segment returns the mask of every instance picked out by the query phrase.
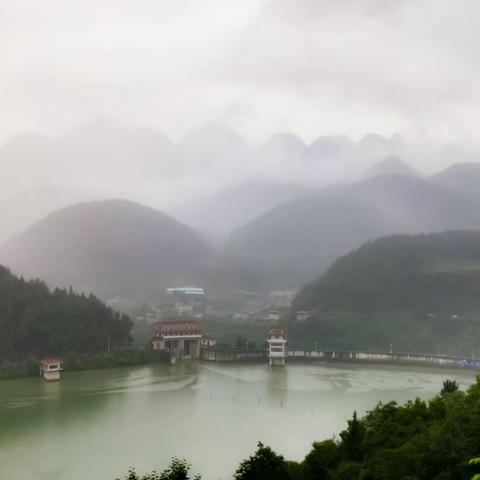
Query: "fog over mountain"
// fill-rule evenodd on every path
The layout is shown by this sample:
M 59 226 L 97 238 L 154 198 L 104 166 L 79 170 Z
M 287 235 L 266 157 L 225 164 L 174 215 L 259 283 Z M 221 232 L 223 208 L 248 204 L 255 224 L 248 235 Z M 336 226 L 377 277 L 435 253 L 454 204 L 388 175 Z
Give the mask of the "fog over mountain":
M 216 479 L 255 480 L 453 480 L 480 477 L 480 375 L 480 299 L 480 0 L 0 0 L 0 480 Z
M 31 224 L 41 220 L 49 214 L 60 208 L 83 201 L 102 198 L 101 194 L 90 191 L 81 191 L 73 188 L 49 187 L 47 186 L 43 188 L 34 188 L 30 190 L 2 198 L 0 201 L 0 217 L 2 221 L 0 228 L 0 243 L 1 243 L 30 226 Z
M 480 199 L 480 163 L 469 162 L 471 163 L 461 163 L 452 165 L 443 171 L 436 174 L 431 177 L 432 180 L 438 183 L 452 188 L 459 189 L 463 194 L 476 199 Z
M 246 181 L 238 185 L 228 188 L 217 194 L 206 197 L 179 207 L 175 213 L 184 222 L 198 229 L 213 240 L 217 240 L 234 229 L 254 219 L 274 207 L 286 201 L 307 193 L 313 189 L 296 184 L 270 182 L 264 181 Z
M 416 176 L 420 174 L 405 162 L 396 156 L 390 156 L 386 157 L 376 164 L 367 170 L 366 176 L 373 177 L 383 175 L 401 175 Z
M 297 286 L 318 276 L 338 257 L 347 253 L 364 242 L 387 234 L 433 232 L 455 229 L 480 229 L 479 201 L 463 194 L 463 188 L 452 189 L 429 180 L 407 175 L 382 175 L 358 182 L 321 189 L 317 193 L 301 196 L 277 206 L 266 213 L 234 231 L 224 244 L 224 253 L 228 257 L 245 262 L 263 272 L 271 287 L 280 286 Z
M 4 48 L 0 70 L 0 99 L 3 114 L 0 120 L 0 243 L 18 234 L 17 240 L 64 207 L 114 198 L 137 203 L 168 215 L 212 241 L 226 269 L 260 267 L 257 259 L 282 258 L 271 273 L 278 283 L 297 283 L 316 275 L 341 253 L 374 235 L 477 227 L 477 172 L 480 159 L 477 36 L 478 3 L 464 0 L 453 6 L 445 0 L 420 2 L 363 0 L 341 2 L 278 0 L 152 2 L 74 1 L 53 1 L 50 9 L 36 2 L 5 0 L 1 6 L 0 27 Z M 287 278 L 279 272 L 291 268 Z
M 121 200 L 108 200 L 97 202 L 81 203 L 58 210 L 11 239 L 0 248 L 0 260 L 28 277 L 43 278 L 53 286 L 73 287 L 86 292 L 96 292 L 102 296 L 125 295 L 161 290 L 169 286 L 196 280 L 196 270 L 212 261 L 210 249 L 200 236 L 187 226 L 160 212 L 132 202 Z
M 387 138 L 377 134 L 368 134 L 356 141 L 344 136 L 318 136 L 311 144 L 292 133 L 278 133 L 262 143 L 249 142 L 224 123 L 212 122 L 194 130 L 175 143 L 155 128 L 132 127 L 103 116 L 58 136 L 26 134 L 13 137 L 0 148 L 1 187 L 0 212 L 13 208 L 20 214 L 10 221 L 6 221 L 0 233 L 0 240 L 16 233 L 45 214 L 74 202 L 111 198 L 126 198 L 168 212 L 207 233 L 218 235 L 225 234 L 279 203 L 292 197 L 302 189 L 313 189 L 332 184 L 385 173 L 414 174 L 414 169 L 405 165 L 419 165 L 418 172 L 433 173 L 420 159 L 436 158 L 437 163 L 450 165 L 453 151 L 455 159 L 470 159 L 470 154 L 459 146 L 435 144 L 415 143 L 395 135 Z
M 339 257 L 358 247 L 364 242 L 381 236 L 398 233 L 424 233 L 463 229 L 480 229 L 480 198 L 472 194 L 470 172 L 477 168 L 460 164 L 431 177 L 391 174 L 378 175 L 357 181 L 339 183 L 313 188 L 290 183 L 247 182 L 186 206 L 174 218 L 151 208 L 127 200 L 113 200 L 79 203 L 55 211 L 13 237 L 0 247 L 0 260 L 22 275 L 43 277 L 53 285 L 74 286 L 79 290 L 95 291 L 106 297 L 116 295 L 133 295 L 181 283 L 194 283 L 206 286 L 213 291 L 235 289 L 264 291 L 277 288 L 296 288 L 319 276 Z M 386 171 L 391 167 L 411 171 L 402 161 L 387 159 L 373 168 Z M 39 201 L 36 215 L 52 204 Z M 62 198 L 72 203 L 75 192 Z M 42 196 L 37 192 L 33 197 L 41 200 Z M 458 174 L 466 168 L 466 174 Z

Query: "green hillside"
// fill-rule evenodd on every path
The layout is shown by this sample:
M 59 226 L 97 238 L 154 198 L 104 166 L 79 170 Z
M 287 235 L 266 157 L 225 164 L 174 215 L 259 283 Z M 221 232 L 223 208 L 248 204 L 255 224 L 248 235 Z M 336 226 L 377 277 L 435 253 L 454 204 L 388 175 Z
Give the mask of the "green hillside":
M 326 348 L 385 350 L 392 343 L 396 350 L 469 355 L 476 349 L 480 334 L 480 232 L 459 231 L 438 234 L 420 235 L 400 235 L 383 238 L 366 244 L 336 261 L 322 277 L 301 289 L 294 302 L 294 309 L 308 309 L 313 312 L 310 321 L 293 327 L 293 339 L 298 342 L 313 338 Z
M 38 358 L 45 355 L 63 355 L 71 353 L 90 354 L 107 351 L 107 344 L 112 348 L 129 346 L 131 323 L 129 318 L 113 311 L 93 295 L 88 296 L 76 294 L 71 290 L 49 290 L 45 283 L 38 280 L 27 281 L 14 275 L 4 267 L 0 266 L 0 363 L 17 362 L 33 357 Z

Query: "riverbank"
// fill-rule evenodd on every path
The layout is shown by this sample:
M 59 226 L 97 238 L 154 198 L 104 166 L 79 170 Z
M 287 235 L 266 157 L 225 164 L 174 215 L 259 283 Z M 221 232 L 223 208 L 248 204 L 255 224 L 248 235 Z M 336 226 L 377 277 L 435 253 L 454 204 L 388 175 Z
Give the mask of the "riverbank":
M 110 352 L 101 352 L 94 354 L 79 354 L 73 353 L 66 355 L 63 359 L 63 369 L 69 371 L 76 371 L 102 369 L 144 365 L 151 363 L 169 361 L 163 353 L 150 350 L 137 348 L 122 348 L 120 349 L 115 349 Z M 34 358 L 30 358 L 20 362 L 0 364 L 0 380 L 38 376 L 39 374 L 39 359 Z
M 313 350 L 289 350 L 287 360 L 289 362 L 321 362 L 327 364 L 332 363 L 345 363 L 401 366 L 438 367 L 454 369 L 466 369 L 480 370 L 480 360 L 436 355 L 408 353 L 319 351 Z M 76 371 L 102 369 L 143 365 L 158 362 L 169 362 L 167 353 L 147 349 L 133 348 L 125 348 L 94 354 L 69 354 L 63 358 L 63 368 L 67 371 Z M 245 351 L 236 348 L 202 348 L 200 360 L 206 363 L 268 363 L 267 352 L 259 351 Z M 6 363 L 0 365 L 0 380 L 36 376 L 38 375 L 38 360 L 33 358 L 17 363 Z

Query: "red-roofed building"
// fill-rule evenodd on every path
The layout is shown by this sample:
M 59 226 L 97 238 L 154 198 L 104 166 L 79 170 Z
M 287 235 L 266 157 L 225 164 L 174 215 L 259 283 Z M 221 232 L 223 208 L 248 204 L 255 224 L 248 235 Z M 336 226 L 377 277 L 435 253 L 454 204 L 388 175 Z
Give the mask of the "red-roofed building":
M 201 325 L 197 320 L 167 320 L 160 322 L 156 325 L 154 337 L 152 341 L 153 350 L 168 351 L 172 364 L 178 359 L 194 359 L 199 357 L 200 351 L 200 341 L 202 337 L 201 330 Z
M 60 379 L 60 373 L 62 370 L 62 365 L 63 361 L 58 358 L 45 358 L 40 361 L 40 374 L 43 376 L 45 380 L 50 381 L 56 381 Z
M 287 346 L 287 336 L 286 332 L 283 328 L 277 327 L 272 327 L 269 331 L 267 342 L 269 347 L 269 362 L 270 366 L 285 366 L 285 364 L 287 353 L 286 344 Z

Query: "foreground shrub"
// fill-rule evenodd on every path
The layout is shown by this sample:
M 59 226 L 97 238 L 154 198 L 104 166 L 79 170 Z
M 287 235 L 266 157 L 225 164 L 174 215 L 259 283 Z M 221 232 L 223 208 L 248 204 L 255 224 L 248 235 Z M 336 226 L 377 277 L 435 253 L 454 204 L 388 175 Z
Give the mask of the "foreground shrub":
M 153 472 L 140 476 L 132 468 L 124 479 L 116 479 L 119 480 L 190 480 L 191 478 L 190 473 L 191 465 L 183 459 L 173 458 L 169 467 L 161 472 Z M 201 475 L 195 475 L 192 480 L 201 480 Z

